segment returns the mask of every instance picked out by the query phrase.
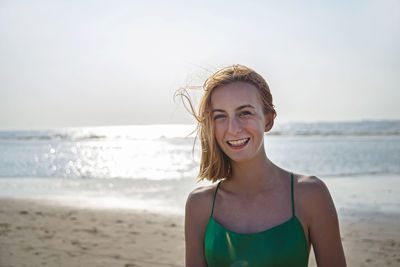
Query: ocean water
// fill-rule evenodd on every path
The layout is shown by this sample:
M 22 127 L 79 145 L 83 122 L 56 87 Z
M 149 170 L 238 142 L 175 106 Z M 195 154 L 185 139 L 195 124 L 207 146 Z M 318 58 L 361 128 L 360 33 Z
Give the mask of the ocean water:
M 195 142 L 194 125 L 136 125 L 130 126 L 89 127 L 41 130 L 0 131 L 0 197 L 45 198 L 68 204 L 82 204 L 100 207 L 149 209 L 159 211 L 182 212 L 187 194 L 196 186 L 196 178 L 199 162 L 199 144 Z M 400 213 L 400 182 L 400 121 L 362 121 L 358 122 L 314 123 L 288 123 L 276 125 L 271 133 L 265 135 L 265 148 L 270 159 L 281 167 L 295 172 L 319 176 L 327 183 L 335 200 L 340 209 L 359 209 Z M 368 196 L 366 202 L 359 201 L 363 195 Z M 209 184 L 202 181 L 200 185 Z

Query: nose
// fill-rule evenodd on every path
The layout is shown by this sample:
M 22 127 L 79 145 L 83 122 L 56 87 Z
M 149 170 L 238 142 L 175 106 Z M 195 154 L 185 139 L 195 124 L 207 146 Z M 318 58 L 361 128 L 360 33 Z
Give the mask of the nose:
M 239 121 L 238 120 L 236 116 L 234 116 L 230 118 L 229 121 L 228 129 L 229 133 L 234 134 L 240 133 L 241 131 L 241 126 Z

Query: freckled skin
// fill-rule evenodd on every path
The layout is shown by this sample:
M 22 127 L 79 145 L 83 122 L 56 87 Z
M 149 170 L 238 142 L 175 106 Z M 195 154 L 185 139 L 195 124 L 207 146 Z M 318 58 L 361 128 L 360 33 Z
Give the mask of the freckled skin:
M 220 110 L 212 113 L 215 127 L 215 134 L 217 142 L 226 155 L 232 160 L 237 162 L 250 160 L 258 156 L 265 154 L 263 136 L 266 129 L 266 118 L 263 112 L 263 107 L 258 94 L 256 87 L 251 84 L 242 82 L 236 82 L 216 89 L 212 92 L 211 99 L 211 106 L 213 110 Z M 246 146 L 238 151 L 227 144 L 228 140 L 236 140 L 249 137 L 250 139 Z M 247 105 L 252 106 L 239 109 L 237 108 Z

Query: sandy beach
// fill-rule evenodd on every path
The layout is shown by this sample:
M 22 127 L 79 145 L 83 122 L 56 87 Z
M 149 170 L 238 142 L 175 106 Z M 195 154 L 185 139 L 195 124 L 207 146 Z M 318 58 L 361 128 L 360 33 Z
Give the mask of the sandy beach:
M 0 202 L 0 266 L 8 267 L 31 266 L 170 266 L 184 266 L 184 249 L 183 216 L 161 214 L 145 211 L 100 209 L 71 207 L 54 204 L 48 201 L 12 199 L 2 198 Z M 341 220 L 341 230 L 348 266 L 400 266 L 400 225 L 395 217 L 382 217 L 378 214 L 365 214 L 361 216 L 353 214 Z M 310 266 L 316 266 L 315 261 L 311 251 Z
M 183 266 L 184 260 L 184 250 L 183 217 L 171 215 L 166 216 L 148 212 L 121 210 L 120 211 L 76 208 L 53 205 L 49 202 L 40 201 L 0 199 L 0 266 L 11 266 L 15 267 L 28 266 L 122 266 L 126 267 L 141 266 Z

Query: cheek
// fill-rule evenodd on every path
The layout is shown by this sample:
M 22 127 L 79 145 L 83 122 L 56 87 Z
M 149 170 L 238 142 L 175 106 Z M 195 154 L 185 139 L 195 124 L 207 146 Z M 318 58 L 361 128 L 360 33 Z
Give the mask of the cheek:
M 264 116 L 262 115 L 260 115 L 258 114 L 254 122 L 254 126 L 255 125 L 254 127 L 257 127 L 263 129 L 264 131 L 266 121 Z
M 222 138 L 223 134 L 222 133 L 221 127 L 217 126 L 219 125 L 214 125 L 214 127 L 215 137 L 218 143 L 219 143 Z
M 251 130 L 255 130 L 259 129 L 261 124 L 262 124 L 258 118 L 256 117 L 254 117 L 247 120 L 245 120 L 241 123 L 242 127 Z
M 214 124 L 214 132 L 215 138 L 217 142 L 220 147 L 223 145 L 223 141 L 224 131 L 223 123 L 219 122 Z
M 216 136 L 221 135 L 222 135 L 223 131 L 224 131 L 225 123 L 223 119 L 218 119 L 220 120 L 215 120 L 213 123 L 214 131 Z
M 265 127 L 262 122 L 255 120 L 253 121 L 251 121 L 247 122 L 246 129 L 253 135 L 255 135 L 255 137 L 259 136 L 263 136 L 265 131 Z

